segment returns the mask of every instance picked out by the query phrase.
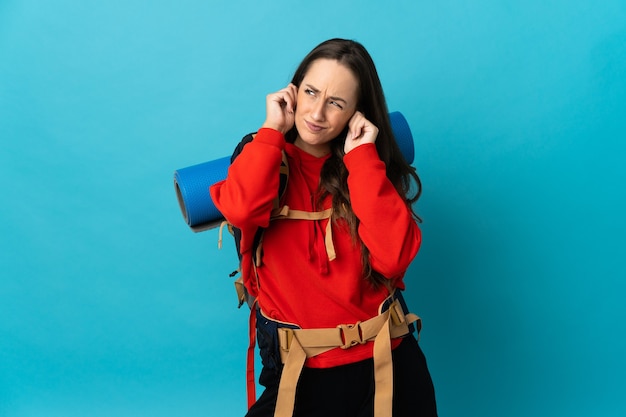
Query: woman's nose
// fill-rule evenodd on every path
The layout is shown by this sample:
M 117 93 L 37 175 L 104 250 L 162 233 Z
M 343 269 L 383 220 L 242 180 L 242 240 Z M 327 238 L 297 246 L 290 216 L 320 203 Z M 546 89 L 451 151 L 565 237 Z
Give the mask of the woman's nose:
M 324 121 L 325 117 L 325 101 L 323 100 L 316 100 L 313 106 L 311 113 L 312 118 L 316 121 Z

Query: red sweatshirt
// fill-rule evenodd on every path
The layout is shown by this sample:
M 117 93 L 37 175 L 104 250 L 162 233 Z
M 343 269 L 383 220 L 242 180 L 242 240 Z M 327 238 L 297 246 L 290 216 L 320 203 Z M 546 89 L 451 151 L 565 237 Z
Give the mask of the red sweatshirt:
M 337 258 L 329 262 L 324 242 L 327 219 L 319 221 L 282 219 L 270 221 L 270 213 L 279 188 L 279 168 L 283 149 L 287 155 L 289 166 L 289 179 L 282 203 L 295 210 L 317 211 L 331 207 L 331 197 L 326 198 L 321 207 L 315 207 L 315 198 L 322 166 L 328 157 L 317 158 L 286 142 L 281 132 L 270 129 L 261 129 L 252 142 L 246 145 L 229 169 L 227 179 L 212 186 L 210 191 L 216 206 L 227 220 L 242 231 L 241 247 L 244 282 L 249 292 L 258 297 L 258 302 L 265 315 L 273 319 L 297 324 L 302 328 L 333 328 L 341 324 L 351 324 L 377 316 L 379 305 L 389 295 L 384 285 L 375 290 L 363 277 L 360 244 L 353 242 L 346 224 L 340 221 L 331 228 Z M 403 275 L 418 251 L 422 236 L 407 206 L 386 176 L 385 165 L 380 159 L 374 144 L 363 144 L 345 155 L 344 162 L 348 170 L 348 185 L 352 207 L 359 220 L 358 236 L 369 250 L 371 267 L 393 281 L 394 286 L 403 289 Z M 337 348 L 307 360 L 306 366 L 325 368 L 351 363 L 372 357 L 372 342 L 347 349 Z M 252 240 L 258 227 L 264 227 L 262 265 L 257 269 L 258 283 L 250 265 Z

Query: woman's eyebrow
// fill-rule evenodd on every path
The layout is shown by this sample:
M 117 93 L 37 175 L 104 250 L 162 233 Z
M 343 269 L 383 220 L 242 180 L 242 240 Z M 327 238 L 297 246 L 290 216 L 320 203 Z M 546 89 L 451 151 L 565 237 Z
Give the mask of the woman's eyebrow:
M 329 98 L 335 101 L 341 101 L 347 104 L 347 101 L 344 99 L 340 97 L 334 96 L 329 97 Z M 309 84 L 306 84 L 305 86 L 313 91 L 313 92 L 318 93 L 320 92 L 320 90 L 313 86 Z

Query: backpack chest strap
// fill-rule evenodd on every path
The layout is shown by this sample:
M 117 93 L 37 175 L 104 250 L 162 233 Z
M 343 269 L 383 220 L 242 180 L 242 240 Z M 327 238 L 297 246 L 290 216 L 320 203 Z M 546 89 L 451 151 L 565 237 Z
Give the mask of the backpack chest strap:
M 329 262 L 336 258 L 336 254 L 332 237 L 332 223 L 331 218 L 333 211 L 332 207 L 322 211 L 311 212 L 300 210 L 295 210 L 286 205 L 272 210 L 270 221 L 281 219 L 298 220 L 305 220 L 316 221 L 325 219 L 329 219 L 325 229 L 325 247 Z M 260 258 L 260 245 L 258 246 L 256 257 L 258 261 Z

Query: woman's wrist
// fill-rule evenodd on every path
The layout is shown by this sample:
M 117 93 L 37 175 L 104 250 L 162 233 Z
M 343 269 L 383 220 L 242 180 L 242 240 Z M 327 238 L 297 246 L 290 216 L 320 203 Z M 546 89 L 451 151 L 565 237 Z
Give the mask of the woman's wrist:
M 283 136 L 286 132 L 283 127 L 271 122 L 265 121 L 261 127 L 261 129 L 271 129 L 279 132 L 283 134 Z

